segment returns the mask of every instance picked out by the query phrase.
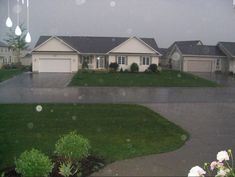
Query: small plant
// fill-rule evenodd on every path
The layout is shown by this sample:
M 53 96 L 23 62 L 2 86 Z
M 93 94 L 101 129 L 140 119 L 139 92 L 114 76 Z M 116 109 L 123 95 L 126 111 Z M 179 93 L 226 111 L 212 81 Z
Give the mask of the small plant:
M 78 168 L 77 168 L 74 166 L 73 166 L 71 162 L 67 162 L 69 163 L 61 163 L 61 164 L 59 168 L 59 174 L 65 177 L 70 177 L 68 176 L 74 175 L 78 172 Z M 77 174 L 77 176 L 81 176 L 81 174 Z
M 68 133 L 70 134 L 65 135 L 58 140 L 55 146 L 55 151 L 57 155 L 62 156 L 70 160 L 70 161 L 74 160 L 78 160 L 78 161 L 88 156 L 89 155 L 90 145 L 89 141 L 85 138 L 75 132 Z
M 82 65 L 82 69 L 88 69 L 89 67 L 88 66 L 88 62 L 87 61 L 83 61 Z
M 110 63 L 109 67 L 111 70 L 112 71 L 117 71 L 119 66 L 117 63 Z
M 23 152 L 20 156 L 15 162 L 16 168 L 16 172 L 20 174 L 24 177 L 47 177 L 52 170 L 54 165 L 52 163 L 46 155 L 35 149 L 30 150 L 32 151 L 27 151 Z
M 204 169 L 198 166 L 193 167 L 189 172 L 188 177 L 203 177 L 208 174 L 208 176 L 223 177 L 235 177 L 235 170 L 234 168 L 232 151 L 230 150 L 226 151 L 222 151 L 218 152 L 217 157 L 217 161 L 214 161 L 209 164 L 210 163 L 205 163 L 204 165 Z M 229 162 L 230 158 L 231 160 L 231 165 Z
M 132 63 L 130 68 L 131 72 L 138 72 L 139 71 L 139 67 L 137 63 Z
M 157 64 L 151 64 L 148 69 L 152 72 L 154 72 L 154 73 L 158 72 L 158 68 Z
M 124 73 L 129 73 L 129 71 L 130 70 L 126 69 L 125 68 Z
M 122 68 L 120 69 L 120 73 L 123 73 L 124 72 Z

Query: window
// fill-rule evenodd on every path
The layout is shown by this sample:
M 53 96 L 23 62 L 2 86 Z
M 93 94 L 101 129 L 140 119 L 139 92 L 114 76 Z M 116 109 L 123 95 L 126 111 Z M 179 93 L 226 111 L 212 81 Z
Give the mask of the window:
M 92 64 L 93 60 L 92 61 L 92 56 L 82 56 L 82 59 L 81 57 L 80 62 L 81 64 L 85 62 L 88 64 Z
M 150 65 L 151 62 L 151 58 L 147 56 L 143 56 L 141 59 L 141 64 L 144 65 Z
M 123 65 L 127 64 L 127 57 L 125 56 L 118 56 L 117 58 L 117 62 L 119 65 Z

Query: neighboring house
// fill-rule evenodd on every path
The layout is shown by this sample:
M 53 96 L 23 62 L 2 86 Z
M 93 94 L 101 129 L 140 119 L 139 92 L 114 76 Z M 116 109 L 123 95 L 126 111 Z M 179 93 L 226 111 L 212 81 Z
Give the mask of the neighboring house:
M 159 65 L 159 58 L 161 55 L 158 48 L 157 44 L 153 38 L 141 38 L 133 37 L 129 38 L 121 37 L 95 37 L 65 36 L 41 36 L 38 41 L 32 53 L 32 64 L 34 72 L 76 72 L 81 69 L 84 62 L 88 63 L 89 69 L 107 69 L 110 63 L 115 62 L 119 64 L 119 69 L 126 69 L 130 70 L 131 63 L 138 63 L 140 71 L 144 71 L 153 63 Z
M 8 45 L 0 41 L 0 68 L 5 64 L 9 64 L 14 62 L 15 57 L 14 57 L 12 49 L 9 48 Z
M 224 67 L 223 67 L 222 71 L 224 72 L 228 72 L 235 73 L 235 42 L 220 42 L 216 45 L 226 54 L 227 57 L 228 58 L 222 61 Z
M 227 59 L 226 55 L 222 52 L 218 46 L 198 45 L 177 45 L 171 53 L 170 57 L 171 61 L 172 69 L 178 70 L 186 72 L 210 72 L 221 71 L 223 70 L 223 66 L 222 61 Z
M 176 48 L 180 46 L 188 46 L 203 45 L 203 43 L 199 40 L 191 40 L 187 41 L 176 41 L 171 45 L 170 46 L 167 50 L 165 54 L 162 58 L 161 61 L 162 62 L 161 65 L 171 67 L 171 57 Z
M 21 64 L 24 66 L 30 66 L 32 63 L 32 54 L 30 53 L 26 53 L 28 54 L 24 54 L 26 55 L 20 59 Z

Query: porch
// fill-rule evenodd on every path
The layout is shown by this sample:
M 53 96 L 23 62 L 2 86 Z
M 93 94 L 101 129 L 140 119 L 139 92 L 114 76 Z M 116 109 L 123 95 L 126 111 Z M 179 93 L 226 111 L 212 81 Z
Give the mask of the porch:
M 108 56 L 106 55 L 80 55 L 79 58 L 78 69 L 89 69 L 94 70 L 99 69 L 97 70 L 107 69 L 108 67 Z

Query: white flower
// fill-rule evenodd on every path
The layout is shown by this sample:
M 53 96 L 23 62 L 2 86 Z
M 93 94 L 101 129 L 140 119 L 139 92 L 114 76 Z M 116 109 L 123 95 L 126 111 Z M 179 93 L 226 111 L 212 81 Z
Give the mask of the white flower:
M 217 162 L 215 161 L 213 161 L 210 165 L 210 169 L 213 171 L 216 167 L 217 166 Z
M 227 174 L 228 173 L 231 171 L 228 169 L 220 169 L 217 173 L 216 177 L 225 177 Z
M 217 155 L 217 159 L 219 162 L 223 162 L 225 159 L 226 161 L 229 160 L 229 156 L 227 152 L 225 151 L 220 151 L 220 153 L 219 151 Z
M 36 107 L 36 111 L 39 112 L 41 112 L 43 108 L 42 107 L 41 105 L 37 105 Z
M 188 177 L 202 177 L 207 173 L 201 168 L 202 167 L 196 166 L 192 168 L 191 167 L 190 173 L 189 171 Z

